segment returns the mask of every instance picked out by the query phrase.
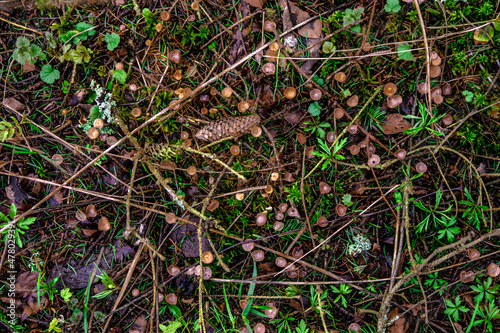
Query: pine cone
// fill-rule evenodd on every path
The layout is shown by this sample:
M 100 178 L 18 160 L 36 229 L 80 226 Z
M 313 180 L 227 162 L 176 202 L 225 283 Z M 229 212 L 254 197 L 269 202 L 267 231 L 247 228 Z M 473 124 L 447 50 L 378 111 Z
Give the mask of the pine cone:
M 232 136 L 236 138 L 242 135 L 250 132 L 252 128 L 260 124 L 260 117 L 257 115 L 251 115 L 247 116 L 235 117 L 224 118 L 210 123 L 197 132 L 195 136 L 196 138 L 204 141 L 213 142 L 227 137 Z

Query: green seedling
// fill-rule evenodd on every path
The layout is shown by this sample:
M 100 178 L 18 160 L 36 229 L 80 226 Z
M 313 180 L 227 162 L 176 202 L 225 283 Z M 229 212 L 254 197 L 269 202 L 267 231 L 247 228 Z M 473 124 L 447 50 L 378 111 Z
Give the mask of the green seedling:
M 493 333 L 493 325 L 492 321 L 495 320 L 500 319 L 500 309 L 495 305 L 494 301 L 490 301 L 487 305 L 485 305 L 483 310 L 480 306 L 478 309 L 477 314 L 481 319 L 478 319 L 473 322 L 473 326 L 484 325 L 488 332 Z
M 498 292 L 500 288 L 500 285 L 496 284 L 492 285 L 493 281 L 491 277 L 488 277 L 482 284 L 478 277 L 475 282 L 479 283 L 475 286 L 471 286 L 472 290 L 478 293 L 474 298 L 475 303 L 480 303 L 483 299 L 488 302 L 490 302 L 494 301 L 496 296 L 495 296 Z
M 106 33 L 104 40 L 106 41 L 108 50 L 112 51 L 118 46 L 120 41 L 120 37 L 118 34 L 114 33 Z
M 416 230 L 417 233 L 422 233 L 428 230 L 429 224 L 432 219 L 434 227 L 438 223 L 444 226 L 448 226 L 450 218 L 446 215 L 451 211 L 452 205 L 450 204 L 447 209 L 442 210 L 438 210 L 442 197 L 442 192 L 440 188 L 436 194 L 436 202 L 434 206 L 428 209 L 421 201 L 414 201 L 415 206 L 420 209 L 424 212 L 425 216 L 421 222 L 417 225 Z
M 331 128 L 331 124 L 330 124 L 326 122 L 322 122 L 318 124 L 313 123 L 315 122 L 310 121 L 306 121 L 305 123 L 304 121 L 304 125 L 312 125 L 312 127 L 305 128 L 304 131 L 309 132 L 312 134 L 316 133 L 317 136 L 322 139 L 326 136 L 326 132 L 323 128 Z
M 0 121 L 0 142 L 4 142 L 9 139 L 13 138 L 17 129 L 21 134 L 21 127 L 20 127 L 18 122 L 16 121 L 18 120 L 13 117 L 11 117 L 14 123 L 15 124 L 12 124 L 6 121 Z
M 321 107 L 318 101 L 314 101 L 316 102 L 311 103 L 308 108 L 308 112 L 313 116 L 319 116 L 321 113 Z
M 14 240 L 18 247 L 23 248 L 23 243 L 21 237 L 25 232 L 24 230 L 28 230 L 30 225 L 31 225 L 36 221 L 36 217 L 23 217 L 13 226 L 13 222 L 12 222 L 17 214 L 17 208 L 13 202 L 10 207 L 10 211 L 8 216 L 7 216 L 0 212 L 0 221 L 4 221 L 4 223 L 0 224 L 0 229 L 5 236 L 4 239 L 5 244 L 7 244 L 8 238 L 12 237 L 12 233 L 9 233 L 10 228 L 14 228 L 14 232 L 13 234 Z
M 456 226 L 453 226 L 457 221 L 455 217 L 454 216 L 447 220 L 446 219 L 442 220 L 443 224 L 441 229 L 438 232 L 438 239 L 442 239 L 446 237 L 447 241 L 450 242 L 454 240 L 455 235 L 459 234 L 460 232 L 460 228 Z
M 451 300 L 445 300 L 446 307 L 447 307 L 444 311 L 445 314 L 451 316 L 451 317 L 455 322 L 459 320 L 460 311 L 461 312 L 468 312 L 469 310 L 465 306 L 461 305 L 462 301 L 461 301 L 459 296 L 457 296 L 454 302 Z
M 404 44 L 402 44 L 398 45 L 397 49 L 398 53 L 398 57 L 400 60 L 409 61 L 415 61 L 415 59 L 413 55 L 412 56 L 411 48 L 410 44 L 406 43 Z
M 347 295 L 351 293 L 352 291 L 351 287 L 345 284 L 340 284 L 339 288 L 332 286 L 332 288 L 331 288 L 333 292 L 339 294 L 334 300 L 335 304 L 336 303 L 339 301 L 340 301 L 343 307 L 346 308 L 347 308 L 347 300 L 345 297 L 345 295 Z
M 361 19 L 362 14 L 364 11 L 364 7 L 358 7 L 360 8 L 350 9 L 346 9 L 343 19 L 343 26 L 346 27 L 351 25 L 354 24 Z M 360 33 L 361 31 L 361 26 L 358 24 L 350 28 L 352 31 Z
M 396 13 L 400 11 L 401 9 L 401 7 L 399 3 L 399 0 L 387 0 L 387 4 L 384 7 L 385 10 L 389 13 L 394 12 L 392 13 Z
M 59 70 L 55 69 L 54 70 L 50 64 L 47 64 L 42 67 L 40 74 L 41 79 L 45 82 L 49 84 L 53 84 L 54 82 L 60 78 L 60 74 Z
M 16 61 L 22 65 L 24 65 L 27 61 L 31 64 L 35 64 L 37 60 L 45 60 L 46 56 L 40 47 L 34 44 L 31 44 L 28 38 L 23 36 L 19 36 L 16 41 L 16 48 L 13 52 L 12 56 Z
M 339 150 L 343 148 L 347 142 L 347 138 L 342 139 L 336 142 L 333 151 L 330 148 L 326 142 L 318 137 L 318 145 L 322 151 L 313 151 L 312 154 L 316 156 L 324 158 L 324 161 L 322 165 L 322 170 L 326 169 L 330 163 L 334 163 L 336 159 L 337 160 L 344 160 L 345 158 L 342 154 L 338 154 Z
M 427 112 L 426 107 L 423 103 L 419 102 L 419 110 L 420 116 L 411 116 L 413 115 L 404 116 L 404 118 L 409 119 L 416 119 L 417 121 L 412 128 L 405 130 L 404 133 L 414 135 L 416 135 L 423 131 L 427 131 L 433 134 L 442 137 L 443 133 L 434 130 L 430 127 L 446 115 L 445 113 L 438 116 L 434 115 L 431 119 Z
M 483 210 L 488 209 L 488 207 L 483 205 L 475 204 L 471 194 L 467 188 L 465 188 L 464 193 L 467 199 L 460 201 L 460 204 L 466 205 L 467 207 L 465 211 L 461 217 L 467 218 L 468 223 L 473 226 L 478 230 L 480 230 L 480 222 L 482 219 L 481 215 Z

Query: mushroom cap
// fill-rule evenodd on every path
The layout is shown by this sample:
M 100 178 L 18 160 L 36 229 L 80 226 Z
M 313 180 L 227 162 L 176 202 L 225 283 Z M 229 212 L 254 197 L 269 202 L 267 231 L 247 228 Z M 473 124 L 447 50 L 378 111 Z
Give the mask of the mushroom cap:
M 177 297 L 174 293 L 170 293 L 165 296 L 165 300 L 168 304 L 175 305 L 177 304 Z
M 186 170 L 187 174 L 191 176 L 192 176 L 196 175 L 197 171 L 195 166 L 189 166 Z
M 425 163 L 421 162 L 419 162 L 415 167 L 415 168 L 418 173 L 425 173 L 427 170 L 427 165 Z
M 330 193 L 332 188 L 325 182 L 321 182 L 320 181 L 319 186 L 320 193 L 325 194 L 326 194 Z
M 177 64 L 181 62 L 182 58 L 181 51 L 177 49 L 172 51 L 168 54 L 168 59 L 173 62 Z
M 287 261 L 286 259 L 281 257 L 277 257 L 275 260 L 275 264 L 279 267 L 283 268 L 284 267 L 287 265 Z
M 442 95 L 442 91 L 440 87 L 435 87 L 431 89 L 431 97 L 433 98 L 438 95 Z
M 255 246 L 254 242 L 247 242 L 249 243 L 244 243 L 243 242 L 242 247 L 245 251 L 249 252 L 253 250 Z
M 235 196 L 236 200 L 240 201 L 244 200 L 244 198 L 245 196 L 243 192 L 238 192 L 240 193 L 236 193 Z
M 453 122 L 453 117 L 450 115 L 449 114 L 445 115 L 442 119 L 443 125 L 448 126 L 450 126 Z
M 334 116 L 336 119 L 340 119 L 343 118 L 345 112 L 343 108 L 342 108 L 339 107 L 334 109 Z
M 278 309 L 274 306 L 270 306 L 270 308 L 266 309 L 265 310 L 265 315 L 270 319 L 274 319 L 278 313 Z
M 135 109 L 134 107 L 131 111 L 131 115 L 136 118 L 140 117 L 141 115 L 141 109 L 137 107 Z
M 402 103 L 402 97 L 399 95 L 395 95 L 387 97 L 387 103 L 389 108 L 395 108 Z
M 252 256 L 254 260 L 258 262 L 263 260 L 265 259 L 265 255 L 263 251 L 261 250 L 256 250 L 252 252 Z
M 214 258 L 214 256 L 211 251 L 206 251 L 202 253 L 201 257 L 202 261 L 206 264 L 211 264 L 213 262 Z
M 222 96 L 226 98 L 232 97 L 231 96 L 233 93 L 233 89 L 230 87 L 225 87 L 221 92 Z
M 63 156 L 60 154 L 54 154 L 51 159 L 55 163 L 53 164 L 60 165 L 61 165 L 63 161 Z
M 111 226 L 110 227 L 110 223 L 107 217 L 103 216 L 99 219 L 98 224 L 98 229 L 101 231 L 109 231 Z
M 255 126 L 251 128 L 251 132 L 252 136 L 256 137 L 260 137 L 262 133 L 262 128 L 261 130 L 260 126 Z
M 336 133 L 332 131 L 329 131 L 326 136 L 326 140 L 330 143 L 333 143 L 334 142 L 336 137 Z
M 292 248 L 292 256 L 297 259 L 301 258 L 302 257 L 304 253 L 303 249 L 299 246 Z M 326 222 L 326 217 L 325 220 Z M 318 220 L 319 222 L 319 219 Z
M 299 214 L 297 208 L 293 207 L 289 207 L 287 211 L 287 215 L 291 217 L 297 217 Z
M 88 137 L 93 140 L 97 139 L 99 136 L 99 130 L 97 128 L 93 127 L 92 127 L 88 130 L 87 135 Z
M 404 160 L 407 154 L 407 151 L 403 149 L 399 149 L 395 154 L 398 159 L 400 160 Z
M 266 212 L 260 212 L 262 213 L 258 213 L 256 217 L 256 224 L 259 226 L 263 226 L 267 221 L 267 216 Z
M 442 94 L 446 96 L 451 94 L 452 93 L 452 89 L 450 84 L 446 83 L 447 84 L 443 85 L 442 90 Z
M 264 333 L 266 332 L 266 328 L 262 323 L 258 323 L 257 326 L 256 324 L 253 331 L 256 333 Z
M 310 91 L 310 95 L 311 99 L 317 101 L 321 99 L 322 95 L 322 94 L 321 90 L 317 89 L 314 89 Z
M 278 207 L 279 210 L 284 213 L 285 212 L 287 211 L 288 205 L 287 203 L 281 203 Z
M 284 219 L 284 217 L 285 217 L 283 212 L 281 211 L 277 211 L 275 215 L 276 220 L 280 221 Z
M 295 98 L 297 93 L 296 88 L 290 86 L 285 89 L 283 93 L 286 99 L 291 99 Z
M 202 276 L 204 280 L 207 280 L 211 278 L 212 276 L 212 269 L 209 267 L 204 267 L 204 269 L 203 276 Z
M 347 105 L 350 107 L 355 107 L 357 106 L 359 101 L 359 97 L 357 95 L 353 95 L 347 102 Z
M 133 297 L 138 297 L 140 294 L 140 290 L 136 288 L 134 288 L 131 293 Z
M 380 157 L 378 155 L 374 154 L 369 158 L 367 163 L 369 167 L 374 167 L 380 163 Z
M 272 75 L 276 73 L 276 68 L 275 64 L 271 62 L 266 62 L 262 67 L 262 72 L 267 75 Z
M 418 92 L 422 94 L 426 94 L 428 90 L 426 82 L 425 81 L 420 83 L 419 84 L 417 87 Z
M 243 112 L 242 113 L 247 111 L 250 107 L 249 103 L 246 101 L 242 101 L 238 103 L 237 107 L 239 112 Z
M 189 132 L 185 131 L 182 131 L 180 134 L 181 139 L 183 139 L 184 140 L 189 138 Z
M 487 268 L 487 272 L 488 276 L 494 278 L 500 275 L 500 267 L 495 263 L 490 263 Z
M 397 86 L 393 83 L 389 82 L 391 83 L 387 83 L 384 87 L 384 94 L 387 96 L 393 96 L 397 91 Z
M 337 204 L 336 208 L 336 212 L 338 216 L 342 217 L 346 215 L 347 213 L 347 207 L 343 204 Z
M 276 23 L 273 21 L 266 20 L 264 23 L 264 30 L 268 32 L 274 32 L 272 31 L 276 30 Z
M 179 267 L 178 267 L 174 265 L 170 265 L 167 269 L 167 271 L 170 275 L 175 276 L 179 274 L 180 272 L 180 271 Z
M 434 103 L 438 104 L 438 105 L 443 103 L 444 99 L 442 96 L 443 95 L 436 95 L 436 96 L 432 98 L 434 102 Z
M 324 228 L 324 227 L 328 226 L 328 223 L 325 223 L 328 221 L 326 217 L 322 216 L 320 216 L 317 221 L 317 223 L 319 226 Z
M 270 181 L 277 181 L 279 178 L 279 173 L 277 172 L 272 172 L 271 175 L 270 179 L 272 180 Z
M 351 134 L 356 134 L 358 129 L 357 125 L 353 124 L 352 124 L 347 127 L 347 131 Z
M 345 73 L 343 72 L 337 72 L 334 76 L 334 78 L 337 82 L 342 83 L 344 83 L 346 81 L 347 77 Z
M 235 156 L 239 155 L 240 151 L 240 147 L 236 145 L 232 145 L 230 148 L 230 153 Z
M 441 70 L 440 66 L 432 65 L 430 67 L 430 77 L 433 78 L 439 77 L 441 74 Z
M 281 231 L 284 227 L 284 223 L 279 221 L 276 221 L 273 225 L 273 229 L 276 231 Z
M 369 42 L 365 42 L 362 46 L 362 51 L 367 52 L 369 52 L 371 49 L 371 44 Z
M 207 211 L 208 210 L 212 212 L 216 209 L 219 208 L 220 204 L 218 200 L 214 199 L 212 199 L 207 207 Z
M 353 155 L 357 155 L 360 151 L 360 147 L 357 145 L 351 145 L 349 149 L 351 154 Z
M 178 81 L 180 81 L 182 78 L 182 71 L 180 70 L 176 70 L 173 75 L 173 78 Z

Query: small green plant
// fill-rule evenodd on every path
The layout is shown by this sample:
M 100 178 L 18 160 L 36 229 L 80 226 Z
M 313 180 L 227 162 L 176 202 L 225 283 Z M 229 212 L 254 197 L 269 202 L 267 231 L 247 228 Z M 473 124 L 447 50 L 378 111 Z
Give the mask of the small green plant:
M 451 211 L 452 205 L 450 204 L 447 209 L 442 210 L 438 210 L 442 197 L 442 192 L 440 188 L 436 194 L 436 202 L 434 207 L 428 208 L 420 201 L 414 201 L 415 206 L 422 210 L 425 216 L 419 224 L 417 225 L 416 230 L 417 233 L 422 233 L 428 230 L 429 223 L 432 219 L 434 227 L 438 223 L 444 226 L 448 226 L 450 218 L 446 214 Z
M 419 110 L 420 116 L 414 116 L 412 115 L 404 116 L 404 118 L 411 119 L 416 119 L 417 121 L 412 128 L 405 130 L 404 133 L 414 135 L 416 135 L 423 131 L 427 131 L 438 136 L 442 136 L 443 133 L 436 131 L 431 128 L 431 125 L 435 123 L 445 116 L 445 112 L 439 116 L 435 115 L 431 118 L 427 112 L 426 107 L 423 103 L 419 102 Z
M 369 239 L 362 234 L 358 234 L 353 237 L 353 243 L 347 247 L 347 254 L 351 256 L 356 256 L 361 253 L 367 251 L 369 251 L 372 247 L 372 245 Z
M 345 284 L 340 284 L 339 288 L 332 286 L 332 288 L 331 288 L 333 292 L 339 294 L 334 300 L 335 304 L 336 303 L 340 300 L 343 307 L 346 308 L 347 308 L 347 300 L 344 295 L 348 295 L 352 291 L 351 287 Z
M 314 333 L 314 331 L 310 331 L 308 327 L 307 329 L 308 326 L 304 320 L 305 319 L 301 319 L 301 320 L 298 327 L 296 327 L 296 333 Z
M 120 37 L 118 34 L 114 33 L 106 33 L 104 40 L 106 41 L 108 50 L 112 51 L 118 46 L 120 41 Z
M 352 196 L 349 194 L 345 194 L 342 198 L 342 203 L 346 206 L 348 207 L 353 205 L 352 201 L 350 200 L 352 200 Z
M 17 121 L 13 116 L 12 118 L 15 124 L 12 124 L 6 121 L 0 121 L 0 142 L 4 142 L 6 140 L 13 138 L 16 132 L 16 128 L 21 134 L 21 127 L 20 127 L 18 122 Z
M 384 121 L 386 116 L 386 112 L 380 109 L 382 108 L 379 107 L 369 106 L 368 108 L 367 106 L 365 113 L 363 113 L 362 117 L 367 128 L 371 128 L 376 127 L 382 132 L 383 132 L 381 125 Z
M 71 42 L 76 45 L 81 41 L 85 41 L 91 36 L 95 35 L 96 32 L 93 25 L 85 22 L 80 22 L 75 25 L 73 29 L 67 31 L 59 36 L 59 41 L 65 43 Z
M 58 280 L 58 276 L 51 281 L 45 282 L 40 282 L 40 289 L 44 291 L 44 293 L 47 293 L 50 301 L 53 301 L 58 292 L 58 290 L 54 287 Z
M 439 278 L 438 276 L 438 272 L 435 272 L 428 275 L 428 279 L 425 280 L 424 285 L 431 287 L 435 290 L 437 290 L 446 285 L 448 283 L 444 280 Z M 445 290 L 443 290 L 442 289 L 439 293 L 441 296 L 444 291 Z
M 488 331 L 488 332 L 493 333 L 493 327 L 492 320 L 499 319 L 500 319 L 500 309 L 495 305 L 494 301 L 490 301 L 484 306 L 484 310 L 480 307 L 478 308 L 477 315 L 482 319 L 478 319 L 473 322 L 472 326 L 484 325 Z
M 411 46 L 407 43 L 403 44 L 398 45 L 397 49 L 398 53 L 398 57 L 400 60 L 409 61 L 414 61 L 415 59 L 411 51 Z
M 445 300 L 446 307 L 447 307 L 444 311 L 445 314 L 451 316 L 453 320 L 455 322 L 459 320 L 460 311 L 461 312 L 468 312 L 468 310 L 465 306 L 461 305 L 461 301 L 459 296 L 457 296 L 454 302 L 451 300 Z
M 162 333 L 175 333 L 177 330 L 178 329 L 183 326 L 182 322 L 178 320 L 174 320 L 176 321 L 172 321 L 167 325 L 160 324 L 159 327 Z
M 305 128 L 304 131 L 309 132 L 312 134 L 316 133 L 319 138 L 324 139 L 326 132 L 323 128 L 331 128 L 331 124 L 330 124 L 326 122 L 322 122 L 318 124 L 313 123 L 315 122 L 310 121 L 306 121 L 305 123 L 304 121 L 304 125 L 314 125 L 311 127 Z
M 459 202 L 464 205 L 468 206 L 461 217 L 466 218 L 468 223 L 473 226 L 478 230 L 480 230 L 481 212 L 487 208 L 486 206 L 475 204 L 471 194 L 467 188 L 465 188 L 464 192 L 466 199 Z
M 58 318 L 53 318 L 49 325 L 48 331 L 51 332 L 62 332 L 62 330 L 60 326 L 60 322 Z
M 308 112 L 313 116 L 315 117 L 320 115 L 321 113 L 321 107 L 318 101 L 314 101 L 316 102 L 311 103 L 308 108 Z
M 73 294 L 70 290 L 69 288 L 65 288 L 60 291 L 60 295 L 66 303 L 69 302 Z
M 92 298 L 101 299 L 107 298 L 110 294 L 117 290 L 117 286 L 107 273 L 104 272 L 99 276 L 96 277 L 100 279 L 102 283 L 106 285 L 107 289 L 93 296 L 92 297 Z
M 334 163 L 335 160 L 344 160 L 345 158 L 342 154 L 338 154 L 339 150 L 343 148 L 347 142 L 347 138 L 342 139 L 336 142 L 332 151 L 326 142 L 320 138 L 318 138 L 318 145 L 321 149 L 321 151 L 313 151 L 312 154 L 316 156 L 324 158 L 325 160 L 321 168 L 324 170 L 328 167 L 329 163 Z
M 149 9 L 145 7 L 142 11 L 142 14 L 147 25 L 144 30 L 145 34 L 148 36 L 152 36 L 154 32 L 154 30 L 156 23 L 156 17 L 154 13 Z
M 28 230 L 30 225 L 31 225 L 36 221 L 36 217 L 24 217 L 19 220 L 15 226 L 9 226 L 14 222 L 12 222 L 17 214 L 17 208 L 13 202 L 10 207 L 10 211 L 8 216 L 6 216 L 0 212 L 0 220 L 5 222 L 0 225 L 0 230 L 2 230 L 2 234 L 5 234 L 4 241 L 6 245 L 9 236 L 9 232 L 10 228 L 14 228 L 14 239 L 17 245 L 22 249 L 23 245 L 21 237 L 25 232 L 24 230 Z
M 500 288 L 500 285 L 496 284 L 492 285 L 493 281 L 491 277 L 488 277 L 482 284 L 478 277 L 475 282 L 479 283 L 475 286 L 471 286 L 472 290 L 478 293 L 474 298 L 475 303 L 480 303 L 483 299 L 488 302 L 491 302 L 495 300 L 495 296 Z
M 60 74 L 59 70 L 55 69 L 54 70 L 50 64 L 47 64 L 42 67 L 40 74 L 41 79 L 45 82 L 49 84 L 53 84 L 56 80 L 60 78 Z
M 401 7 L 399 3 L 399 0 L 387 0 L 387 4 L 384 7 L 385 10 L 389 13 L 394 12 L 392 13 L 396 13 L 400 11 L 401 9 Z
M 293 184 L 291 187 L 287 188 L 285 188 L 285 192 L 288 192 L 287 199 L 291 200 L 294 204 L 299 204 L 302 200 L 302 193 L 298 184 Z
M 473 102 L 474 98 L 474 96 L 473 92 L 466 90 L 464 91 L 462 91 L 462 95 L 466 97 L 465 98 L 466 102 L 470 103 Z
M 447 241 L 450 242 L 454 240 L 455 235 L 459 234 L 460 232 L 460 228 L 456 226 L 452 226 L 457 222 L 455 217 L 454 216 L 447 220 L 445 219 L 442 220 L 443 224 L 441 229 L 438 232 L 438 239 L 442 239 L 446 237 Z
M 362 15 L 364 11 L 364 7 L 358 7 L 360 8 L 350 9 L 346 9 L 344 14 L 343 21 L 343 26 L 346 27 L 350 25 L 354 24 L 360 20 Z M 358 24 L 351 28 L 352 31 L 360 33 L 361 31 L 361 26 Z
M 35 64 L 37 60 L 45 60 L 46 57 L 41 48 L 35 44 L 31 44 L 28 38 L 23 36 L 19 36 L 16 41 L 16 48 L 13 52 L 12 56 L 16 61 L 22 65 L 24 65 L 27 61 L 31 64 Z
M 323 53 L 328 54 L 334 53 L 336 50 L 336 48 L 332 42 L 328 41 L 327 41 L 323 43 L 322 49 Z

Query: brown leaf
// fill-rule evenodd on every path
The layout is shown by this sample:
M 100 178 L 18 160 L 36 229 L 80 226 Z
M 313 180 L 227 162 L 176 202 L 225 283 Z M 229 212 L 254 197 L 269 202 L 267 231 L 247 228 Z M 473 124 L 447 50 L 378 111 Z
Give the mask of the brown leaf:
M 28 59 L 22 67 L 23 71 L 23 75 L 24 73 L 28 73 L 36 70 L 36 69 L 35 65 L 30 63 Z
M 298 34 L 303 37 L 310 38 L 322 38 L 322 27 L 321 20 L 317 19 L 310 22 L 301 27 L 297 30 Z M 291 14 L 291 18 L 292 24 L 296 25 L 301 23 L 309 19 L 310 19 L 310 15 L 305 11 L 299 8 L 291 3 L 289 3 L 289 7 Z
M 147 325 L 147 320 L 141 315 L 136 319 L 134 323 L 131 327 L 128 332 L 131 333 L 144 333 L 146 329 Z
M 88 93 L 86 89 L 79 89 L 68 101 L 68 105 L 76 105 L 81 103 L 87 95 L 87 93 Z
M 381 126 L 383 130 L 384 134 L 397 134 L 413 127 L 404 119 L 402 115 L 397 113 L 393 113 L 388 115 L 384 124 L 381 125 Z
M 249 4 L 249 5 L 257 8 L 262 9 L 267 0 L 245 0 L 245 2 Z
M 25 109 L 25 105 L 22 103 L 13 98 L 6 98 L 3 102 L 3 106 L 7 109 L 12 111 L 16 111 L 20 112 Z
M 404 316 L 402 316 L 397 319 L 394 323 L 394 324 L 388 327 L 388 331 L 391 333 L 403 333 L 407 332 L 410 326 L 410 323 L 408 319 Z M 388 316 L 389 320 L 391 320 L 400 314 L 398 308 L 394 308 L 389 314 Z
M 288 112 L 284 115 L 284 119 L 291 125 L 295 125 L 300 121 L 302 117 L 302 113 L 296 110 Z
M 86 237 L 90 237 L 95 234 L 98 230 L 92 229 L 82 229 L 82 232 Z
M 453 324 L 455 328 L 457 333 L 464 333 L 461 325 L 456 322 L 453 323 Z

